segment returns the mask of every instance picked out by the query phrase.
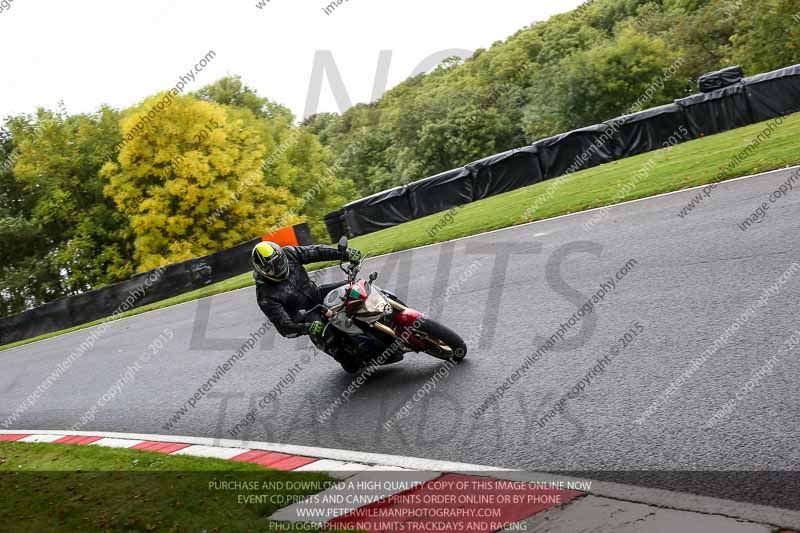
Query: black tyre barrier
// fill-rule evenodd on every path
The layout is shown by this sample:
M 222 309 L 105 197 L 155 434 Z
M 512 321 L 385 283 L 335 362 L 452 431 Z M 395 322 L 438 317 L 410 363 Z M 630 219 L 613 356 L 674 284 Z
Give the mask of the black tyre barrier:
M 676 104 L 683 108 L 690 131 L 695 137 L 701 137 L 726 131 L 751 124 L 755 122 L 750 111 L 750 107 L 747 97 L 747 93 L 743 84 L 736 84 L 711 92 L 694 95 L 675 101 Z
M 745 78 L 742 82 L 747 92 L 747 99 L 750 105 L 752 118 L 757 122 L 764 121 L 800 111 L 800 84 L 798 80 L 800 76 L 800 64 L 782 69 Z
M 24 312 L 0 319 L 0 345 L 14 342 L 88 323 L 125 312 L 141 306 L 156 302 L 242 274 L 251 269 L 250 256 L 252 249 L 263 238 L 259 238 L 207 256 L 170 265 L 135 275 L 131 279 L 77 295 L 65 297 Z M 308 224 L 300 224 L 292 228 L 294 237 L 298 244 L 304 245 L 313 244 Z
M 710 92 L 739 82 L 743 79 L 744 74 L 740 66 L 737 65 L 713 72 L 707 73 L 699 77 L 697 81 L 698 90 L 701 92 Z
M 324 218 L 327 231 L 331 239 L 331 243 L 338 242 L 341 237 L 347 235 L 346 225 L 345 223 L 343 211 L 340 210 L 327 214 Z
M 538 141 L 532 145 L 494 155 L 407 185 L 380 192 L 345 205 L 341 210 L 328 214 L 324 219 L 333 243 L 343 235 L 351 237 L 367 234 L 481 199 L 577 171 L 681 142 L 725 131 L 800 111 L 800 64 L 785 68 L 741 79 L 741 69 L 733 67 L 703 76 L 703 87 L 708 89 L 716 85 L 726 85 L 719 89 L 682 98 L 671 104 L 655 107 Z
M 683 141 L 695 138 L 691 134 L 684 110 L 678 105 L 673 103 L 649 109 L 636 113 L 616 118 L 606 123 L 616 131 L 615 152 L 615 160 L 643 153 L 664 147 L 667 144 L 674 144 L 673 138 L 683 135 Z
M 485 158 L 470 164 L 465 167 L 472 179 L 472 196 L 471 201 L 479 200 L 493 195 L 498 194 L 536 183 L 544 179 L 544 173 L 541 166 L 539 156 L 539 148 L 535 146 L 529 146 L 508 151 Z M 426 214 L 434 212 L 429 209 Z

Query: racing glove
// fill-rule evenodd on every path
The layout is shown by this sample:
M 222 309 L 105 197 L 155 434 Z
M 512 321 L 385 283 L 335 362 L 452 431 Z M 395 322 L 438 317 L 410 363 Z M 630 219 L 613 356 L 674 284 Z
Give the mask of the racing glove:
M 345 259 L 351 263 L 357 264 L 361 262 L 363 258 L 363 253 L 356 249 L 348 248 L 345 253 Z
M 325 326 L 322 321 L 315 321 L 307 325 L 307 331 L 309 336 L 317 337 L 321 337 L 324 331 Z

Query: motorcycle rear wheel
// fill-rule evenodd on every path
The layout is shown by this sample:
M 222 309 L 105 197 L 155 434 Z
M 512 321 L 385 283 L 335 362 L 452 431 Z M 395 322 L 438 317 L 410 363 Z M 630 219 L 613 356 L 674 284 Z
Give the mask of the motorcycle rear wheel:
M 467 346 L 461 337 L 451 329 L 431 319 L 427 319 L 414 329 L 415 336 L 424 342 L 426 346 L 423 352 L 439 359 L 458 362 L 464 359 L 467 353 Z

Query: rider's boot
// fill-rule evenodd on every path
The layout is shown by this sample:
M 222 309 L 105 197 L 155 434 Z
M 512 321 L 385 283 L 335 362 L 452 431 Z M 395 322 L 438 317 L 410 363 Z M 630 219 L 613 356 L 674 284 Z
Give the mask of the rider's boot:
M 363 367 L 363 362 L 355 356 L 333 339 L 329 339 L 329 342 L 327 342 L 325 351 L 335 359 L 342 367 L 345 372 L 352 374 L 356 373 Z
M 362 368 L 363 364 L 361 361 L 355 359 L 348 355 L 345 355 L 341 357 L 336 359 L 342 367 L 344 371 L 351 374 L 355 374 Z
M 377 355 L 370 359 L 372 362 L 381 366 L 385 366 L 397 363 L 403 361 L 404 357 L 404 353 L 400 347 L 391 344 L 390 346 Z
M 404 359 L 403 351 L 399 344 L 393 344 L 387 347 L 382 343 L 371 337 L 362 336 L 358 342 L 358 350 L 363 354 L 374 354 L 366 360 L 365 366 L 373 365 L 380 366 L 384 366 L 398 363 Z
M 404 360 L 404 353 L 395 352 L 395 353 L 390 354 L 386 357 L 380 357 L 380 365 L 385 366 L 393 364 L 400 362 Z M 379 360 L 376 357 L 375 360 Z

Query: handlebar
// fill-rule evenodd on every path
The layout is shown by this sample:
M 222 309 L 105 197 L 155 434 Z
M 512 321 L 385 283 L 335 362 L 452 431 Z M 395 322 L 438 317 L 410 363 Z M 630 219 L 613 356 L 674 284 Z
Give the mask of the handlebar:
M 300 310 L 297 314 L 296 319 L 300 322 L 305 322 L 309 315 L 318 309 L 322 309 L 324 315 L 329 309 L 323 304 L 319 304 L 308 310 Z
M 354 263 L 343 260 L 340 263 L 340 267 L 342 271 L 346 274 L 348 278 L 348 282 L 352 284 L 355 280 L 357 276 L 361 269 L 361 266 L 368 256 L 368 254 L 364 254 L 360 262 Z M 348 266 L 345 266 L 345 263 L 348 263 Z

